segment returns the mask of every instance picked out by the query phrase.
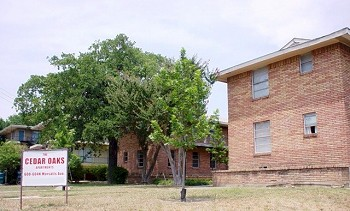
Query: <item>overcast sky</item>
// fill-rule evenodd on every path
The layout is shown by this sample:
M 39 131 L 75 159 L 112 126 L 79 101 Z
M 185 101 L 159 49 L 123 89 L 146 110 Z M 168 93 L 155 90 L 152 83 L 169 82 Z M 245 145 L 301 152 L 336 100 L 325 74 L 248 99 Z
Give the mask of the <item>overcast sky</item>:
M 139 1 L 127 0 L 123 1 L 119 0 L 40 0 L 0 0 L 0 117 L 4 119 L 17 112 L 13 109 L 13 100 L 16 96 L 18 87 L 29 79 L 31 75 L 44 75 L 57 70 L 50 66 L 47 60 L 47 56 L 59 55 L 63 52 L 68 53 L 85 52 L 94 41 L 114 38 L 117 34 L 124 33 L 132 40 L 136 42 L 136 46 L 146 51 L 164 55 L 171 58 L 178 58 L 181 47 L 185 48 L 189 55 L 195 55 L 204 60 L 210 60 L 210 69 L 218 68 L 222 70 L 235 65 L 278 50 L 293 38 L 316 38 L 349 26 L 350 20 L 350 1 L 344 0 L 294 0 L 290 1 L 276 0 L 243 0 L 239 1 L 231 0 L 201 0 L 195 1 L 187 0 L 165 1 L 157 0 Z M 227 97 L 226 84 L 217 82 L 213 87 L 208 107 L 208 113 L 211 114 L 217 107 L 220 111 L 220 117 L 222 121 L 227 121 Z

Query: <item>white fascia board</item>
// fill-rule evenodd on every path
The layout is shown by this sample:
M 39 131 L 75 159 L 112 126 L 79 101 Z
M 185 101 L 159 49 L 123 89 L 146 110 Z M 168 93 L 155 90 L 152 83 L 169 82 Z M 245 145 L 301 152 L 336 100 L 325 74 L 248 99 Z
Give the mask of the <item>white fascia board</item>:
M 314 39 L 298 45 L 288 48 L 277 51 L 237 65 L 219 72 L 218 81 L 227 82 L 227 78 L 248 71 L 263 67 L 272 63 L 288 58 L 306 53 L 315 49 L 319 48 L 339 42 L 341 42 L 349 46 L 350 46 L 350 32 L 349 28 L 345 28 L 331 34 L 318 38 Z

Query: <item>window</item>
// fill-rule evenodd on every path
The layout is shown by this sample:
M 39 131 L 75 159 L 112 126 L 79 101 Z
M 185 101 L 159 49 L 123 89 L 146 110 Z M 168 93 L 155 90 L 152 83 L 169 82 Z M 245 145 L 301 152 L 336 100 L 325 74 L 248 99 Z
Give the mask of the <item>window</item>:
M 86 147 L 87 148 L 83 148 L 79 149 L 78 154 L 80 157 L 82 162 L 85 163 L 91 163 L 93 162 L 92 153 L 91 149 L 90 149 Z
M 311 53 L 309 53 L 302 55 L 300 58 L 300 71 L 302 74 L 305 73 L 311 72 L 313 67 L 313 58 Z
M 38 131 L 33 131 L 32 134 L 31 141 L 35 143 L 37 143 L 37 142 L 39 139 L 40 132 Z
M 254 137 L 255 149 L 255 153 L 267 153 L 271 152 L 270 132 L 270 121 L 266 121 L 264 122 L 254 123 Z
M 253 87 L 252 85 L 253 93 L 253 99 L 256 99 L 270 95 L 269 94 L 269 90 L 268 75 L 268 71 L 267 67 L 266 67 L 256 70 L 253 72 L 252 81 Z
M 171 156 L 175 162 L 175 151 L 173 150 L 171 150 Z M 172 166 L 170 164 L 169 158 L 168 160 L 168 167 Z
M 210 153 L 210 167 L 211 169 L 215 169 L 216 167 L 216 161 L 212 159 L 214 158 L 214 157 L 212 153 Z
M 306 135 L 317 134 L 317 122 L 316 113 L 307 113 L 309 114 L 304 114 L 304 134 Z
M 126 164 L 128 161 L 128 152 L 124 152 L 123 155 L 123 160 Z
M 199 153 L 197 152 L 193 152 L 192 155 L 192 167 L 198 168 L 199 166 Z
M 19 130 L 18 133 L 18 141 L 26 141 L 24 140 L 25 136 L 25 131 L 23 130 Z
M 144 156 L 142 151 L 140 150 L 138 150 L 137 153 L 137 163 L 138 167 L 143 167 L 144 165 Z

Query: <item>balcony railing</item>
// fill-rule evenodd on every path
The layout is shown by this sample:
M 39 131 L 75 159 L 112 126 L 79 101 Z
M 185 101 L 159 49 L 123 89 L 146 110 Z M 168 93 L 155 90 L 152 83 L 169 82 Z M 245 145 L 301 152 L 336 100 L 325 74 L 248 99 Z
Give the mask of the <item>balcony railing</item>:
M 29 142 L 33 144 L 36 144 L 38 142 L 39 138 L 40 137 L 26 136 L 22 137 L 18 136 L 12 136 L 11 139 L 12 140 L 23 142 Z

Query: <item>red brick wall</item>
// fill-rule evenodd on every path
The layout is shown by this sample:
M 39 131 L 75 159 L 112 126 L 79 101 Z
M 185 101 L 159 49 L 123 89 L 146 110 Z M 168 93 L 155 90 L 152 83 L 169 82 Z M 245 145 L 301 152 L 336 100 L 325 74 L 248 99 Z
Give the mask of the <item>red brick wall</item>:
M 317 168 L 313 168 L 302 168 L 290 169 L 268 170 L 237 171 L 215 172 L 213 176 L 213 186 L 239 186 L 243 185 L 245 186 L 254 185 L 252 186 L 260 185 L 264 186 L 275 185 L 326 185 L 342 186 L 349 183 L 349 169 L 344 167 Z
M 238 171 L 247 170 L 258 170 L 262 168 L 285 168 L 298 167 L 302 168 L 316 166 L 321 167 L 342 166 L 346 167 L 350 166 L 350 110 L 349 106 L 350 80 L 349 61 L 350 55 L 348 47 L 338 43 L 312 51 L 313 59 L 313 72 L 301 75 L 299 71 L 299 56 L 293 57 L 269 65 L 269 97 L 257 100 L 252 100 L 251 77 L 251 71 L 228 78 L 228 82 L 229 152 L 229 169 Z M 272 152 L 265 155 L 255 155 L 253 135 L 253 123 L 270 120 L 270 129 Z M 317 112 L 317 137 L 305 138 L 303 126 L 303 114 Z
M 138 183 L 141 178 L 142 168 L 137 167 L 137 151 L 141 149 L 138 144 L 136 136 L 132 134 L 128 134 L 119 141 L 118 160 L 118 166 L 122 166 L 128 170 L 131 178 L 133 178 L 132 181 L 137 181 Z M 210 156 L 204 147 L 198 147 L 193 150 L 187 151 L 187 163 L 186 168 L 188 177 L 212 177 L 212 169 L 210 169 Z M 152 176 L 165 177 L 170 178 L 172 174 L 170 167 L 168 167 L 168 159 L 166 154 L 161 147 L 158 157 Z M 192 152 L 194 151 L 199 153 L 199 162 L 200 160 L 199 168 L 192 167 Z M 155 147 L 153 146 L 149 148 L 148 159 L 148 167 L 150 164 L 150 155 L 154 153 Z M 223 170 L 228 169 L 226 165 L 217 163 L 217 168 L 214 170 Z M 123 162 L 123 156 L 124 152 L 128 152 L 128 162 Z M 177 162 L 178 158 L 177 150 L 175 153 L 175 162 Z

